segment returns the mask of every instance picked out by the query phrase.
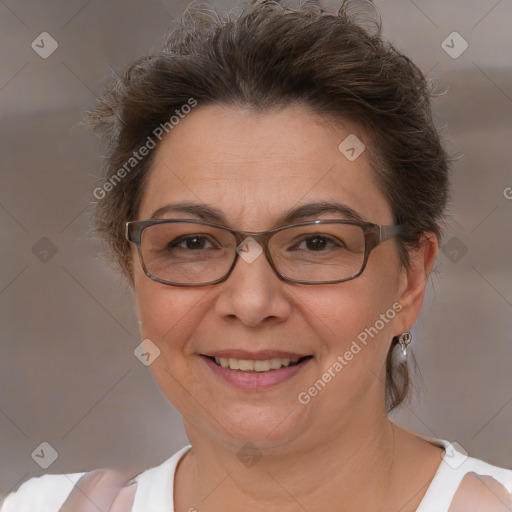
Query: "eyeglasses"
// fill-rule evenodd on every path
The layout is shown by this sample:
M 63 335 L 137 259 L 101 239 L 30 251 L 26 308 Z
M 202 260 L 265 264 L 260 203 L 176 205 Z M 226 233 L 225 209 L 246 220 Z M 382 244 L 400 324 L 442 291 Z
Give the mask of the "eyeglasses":
M 378 245 L 402 232 L 403 225 L 378 225 L 373 223 L 341 220 L 315 220 L 288 225 L 262 232 L 246 232 L 203 221 L 184 219 L 156 219 L 126 222 L 126 239 L 136 245 L 143 270 L 148 277 L 159 283 L 176 286 L 201 286 L 219 283 L 227 279 L 234 268 L 240 255 L 249 263 L 263 252 L 273 270 L 282 280 L 300 284 L 329 284 L 347 281 L 360 276 L 366 266 L 371 251 Z

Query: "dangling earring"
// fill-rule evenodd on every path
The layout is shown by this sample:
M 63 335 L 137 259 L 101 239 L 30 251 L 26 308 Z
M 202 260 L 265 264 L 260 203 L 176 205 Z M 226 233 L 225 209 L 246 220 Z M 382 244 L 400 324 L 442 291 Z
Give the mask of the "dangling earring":
M 412 339 L 412 335 L 410 331 L 408 331 L 403 333 L 399 336 L 398 341 L 401 347 L 404 356 L 408 355 L 407 354 L 407 346 L 411 343 Z

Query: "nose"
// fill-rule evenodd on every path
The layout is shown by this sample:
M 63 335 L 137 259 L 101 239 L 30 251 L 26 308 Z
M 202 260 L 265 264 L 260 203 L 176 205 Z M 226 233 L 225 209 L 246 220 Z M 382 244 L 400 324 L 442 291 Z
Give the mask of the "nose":
M 252 239 L 246 239 L 239 249 L 239 256 L 232 272 L 225 281 L 217 285 L 220 289 L 215 308 L 217 314 L 226 319 L 236 319 L 248 326 L 255 327 L 273 322 L 285 321 L 290 315 L 291 305 L 286 292 L 287 283 L 279 279 L 270 265 L 260 245 Z

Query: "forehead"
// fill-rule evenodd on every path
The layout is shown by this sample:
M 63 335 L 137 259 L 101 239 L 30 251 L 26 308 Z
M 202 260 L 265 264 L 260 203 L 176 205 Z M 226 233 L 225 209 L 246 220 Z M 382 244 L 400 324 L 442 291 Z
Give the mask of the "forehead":
M 392 216 L 383 194 L 377 184 L 370 166 L 369 151 L 365 150 L 354 160 L 352 156 L 363 149 L 362 144 L 368 144 L 366 135 L 359 127 L 346 123 L 329 121 L 301 106 L 290 106 L 271 112 L 255 114 L 243 109 L 225 106 L 198 106 L 175 126 L 159 145 L 147 177 L 139 212 L 139 218 L 150 218 L 157 209 L 171 203 L 187 201 L 209 205 L 221 210 L 232 226 L 253 231 L 266 229 L 276 223 L 282 213 L 298 206 L 325 201 L 342 203 L 354 210 L 365 220 L 383 224 L 392 222 Z

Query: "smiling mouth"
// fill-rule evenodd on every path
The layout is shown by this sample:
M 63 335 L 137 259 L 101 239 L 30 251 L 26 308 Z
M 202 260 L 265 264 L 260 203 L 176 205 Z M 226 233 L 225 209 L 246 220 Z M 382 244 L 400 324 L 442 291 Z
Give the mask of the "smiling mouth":
M 313 357 L 312 355 L 294 359 L 284 358 L 276 358 L 261 360 L 253 360 L 229 358 L 224 358 L 209 356 L 204 356 L 213 361 L 218 366 L 232 370 L 244 372 L 253 372 L 257 373 L 273 371 L 286 367 L 296 366 Z

